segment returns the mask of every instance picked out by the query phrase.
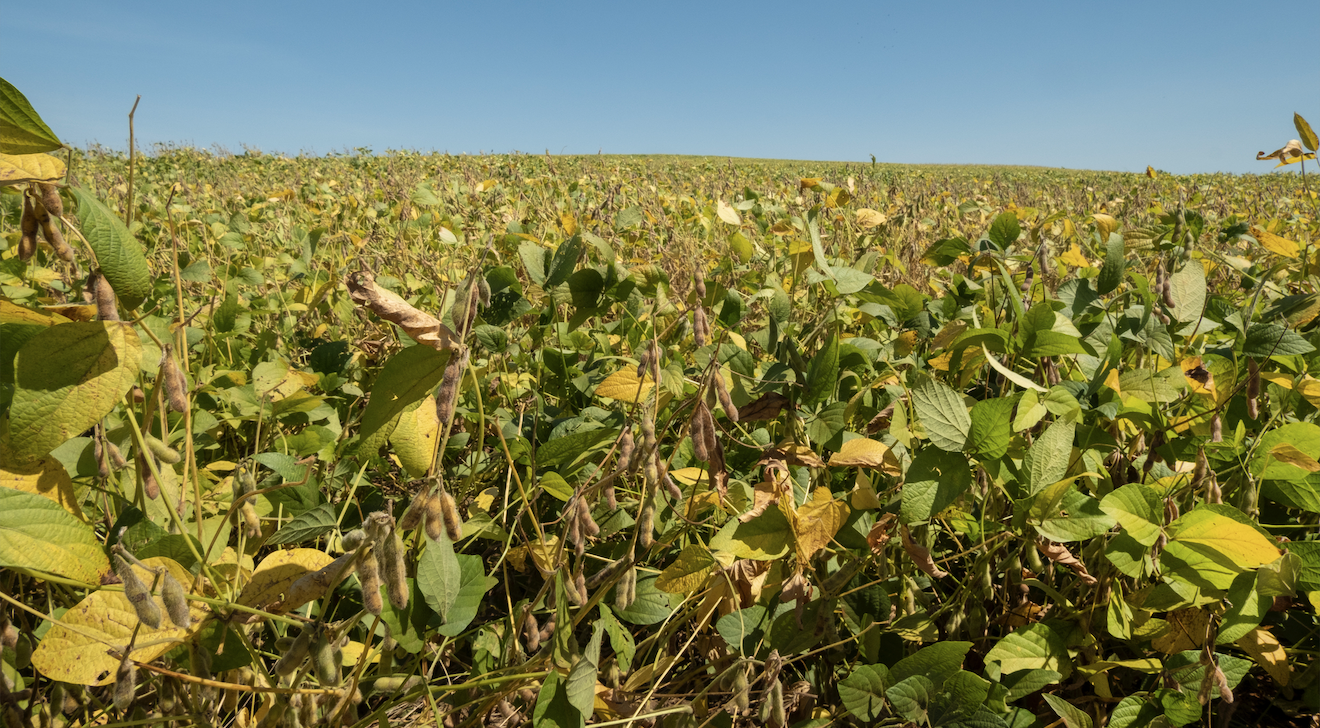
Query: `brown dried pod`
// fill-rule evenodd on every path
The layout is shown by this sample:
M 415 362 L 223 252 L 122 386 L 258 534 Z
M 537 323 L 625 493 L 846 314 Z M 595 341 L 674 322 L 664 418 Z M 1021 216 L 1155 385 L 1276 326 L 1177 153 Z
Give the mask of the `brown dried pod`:
M 412 530 L 421 524 L 426 511 L 425 502 L 429 497 L 428 495 L 419 494 L 412 502 L 398 523 L 398 528 L 407 531 Z
M 1024 274 L 1023 280 L 1020 286 L 1020 290 L 1025 293 L 1031 290 L 1034 280 L 1034 270 L 1032 267 L 1028 266 Z
M 117 301 L 113 289 L 105 278 L 100 272 L 96 271 L 89 278 L 89 284 L 93 292 L 96 301 L 98 320 L 105 321 L 119 321 L 120 319 L 117 307 Z
M 1225 703 L 1232 704 L 1235 699 L 1234 695 L 1229 685 L 1225 674 L 1219 665 L 1215 664 L 1213 672 L 1213 679 L 1221 698 Z
M 384 540 L 383 548 L 379 550 L 379 564 L 384 574 L 387 593 L 391 603 L 398 609 L 406 609 L 409 601 L 409 591 L 406 580 L 405 547 L 396 529 L 392 531 Z
M 59 189 L 54 184 L 44 183 L 38 183 L 37 187 L 40 194 L 42 204 L 49 214 L 55 217 L 62 217 L 64 214 L 63 204 L 59 193 Z
M 740 418 L 740 414 L 738 409 L 733 402 L 722 375 L 717 369 L 711 377 L 718 400 L 726 415 L 733 422 L 738 422 Z
M 161 612 L 159 607 L 152 598 L 150 590 L 122 555 L 115 553 L 113 559 L 114 572 L 120 579 L 123 585 L 125 595 L 140 621 L 144 624 L 154 629 L 159 628 L 161 623 Z
M 442 489 L 438 495 L 438 499 L 445 531 L 452 542 L 458 542 L 462 537 L 462 523 L 455 500 L 446 490 Z
M 707 290 L 703 276 L 697 273 L 694 277 L 694 286 L 697 296 L 704 299 L 707 294 Z
M 579 498 L 577 501 L 578 517 L 583 534 L 590 537 L 595 537 L 599 535 L 600 531 L 599 525 L 593 520 L 590 510 L 590 505 L 583 499 Z
M 707 422 L 710 418 L 705 402 L 699 399 L 696 404 L 690 420 L 690 434 L 693 444 L 694 455 L 700 460 L 705 461 L 710 461 L 710 442 L 713 437 L 713 433 L 709 432 Z
M 1160 289 L 1165 306 L 1171 309 L 1176 308 L 1176 301 L 1173 296 L 1171 280 L 1171 276 L 1165 278 Z
M 42 235 L 60 259 L 68 263 L 76 265 L 76 254 L 74 250 L 67 242 L 58 228 L 54 223 L 54 219 L 47 215 L 42 219 L 39 214 L 39 219 Z M 43 208 L 39 202 L 36 207 Z
M 641 452 L 634 456 L 639 465 L 644 465 L 651 456 L 653 456 L 657 446 L 657 439 L 654 421 L 649 411 L 644 411 L 640 422 L 642 437 Z
M 136 692 L 136 666 L 127 654 L 122 659 L 116 671 L 113 693 L 113 705 L 122 712 L 127 711 L 134 701 Z
M 617 457 L 618 469 L 621 471 L 630 473 L 635 471 L 637 465 L 636 458 L 637 451 L 635 442 L 630 425 L 625 428 L 620 440 Z
M 175 412 L 182 413 L 188 410 L 187 393 L 188 386 L 186 378 L 171 352 L 172 346 L 167 344 L 160 359 L 161 378 L 170 408 Z
M 460 383 L 470 357 L 470 350 L 465 348 L 456 356 L 452 356 L 446 367 L 442 378 L 442 382 L 436 396 L 436 412 L 438 421 L 443 427 L 451 422 L 454 414 Z
M 949 574 L 938 567 L 931 556 L 928 548 L 915 542 L 912 537 L 907 525 L 901 525 L 900 532 L 902 546 L 917 567 L 933 579 L 944 578 Z
M 585 552 L 585 545 L 582 533 L 580 522 L 577 516 L 576 508 L 565 514 L 567 522 L 565 530 L 565 538 L 567 542 L 573 546 L 574 551 L 578 556 L 582 556 Z
M 705 346 L 709 341 L 711 336 L 709 323 L 703 306 L 697 305 L 693 310 L 693 329 L 695 342 L 697 346 Z
M 618 510 L 619 506 L 614 486 L 612 480 L 603 486 L 603 494 L 608 508 L 612 511 Z
M 1192 487 L 1197 487 L 1203 484 L 1208 471 L 1208 461 L 1203 447 L 1198 449 L 1192 477 Z
M 777 392 L 770 392 L 739 409 L 739 420 L 748 422 L 772 420 L 778 417 L 779 412 L 790 402 L 787 397 Z M 887 420 L 880 429 L 888 428 Z M 892 404 L 887 413 L 892 414 Z M 868 425 L 868 432 L 874 432 L 879 430 L 871 430 Z
M 639 380 L 646 378 L 651 369 L 651 365 L 656 353 L 652 341 L 647 341 L 643 348 L 638 360 L 637 375 Z
M 666 473 L 661 479 L 671 499 L 677 503 L 681 503 L 684 498 L 684 494 L 672 477 Z
M 615 600 L 614 605 L 618 611 L 626 610 L 635 600 L 636 596 L 636 581 L 637 573 L 635 567 L 629 567 L 615 588 Z
M 371 614 L 379 616 L 383 609 L 383 599 L 380 593 L 382 582 L 377 561 L 373 554 L 363 554 L 358 562 L 357 567 L 362 595 L 363 607 Z
M 17 645 L 19 634 L 16 628 L 6 614 L 0 624 L 0 645 L 7 649 L 15 649 Z
M 527 644 L 527 653 L 532 654 L 539 650 L 540 642 L 540 628 L 529 604 L 525 608 L 525 613 L 521 628 L 524 639 Z
M 638 545 L 643 549 L 649 549 L 654 542 L 654 528 L 655 506 L 653 500 L 648 499 L 641 509 L 637 520 L 638 538 Z
M 35 252 L 37 245 L 37 240 L 36 236 L 39 226 L 31 198 L 25 195 L 23 209 L 20 220 L 21 235 L 18 250 L 19 259 L 25 261 L 29 260 Z
M 593 589 L 608 581 L 623 570 L 632 566 L 632 555 L 630 554 L 613 561 L 598 571 L 586 580 L 586 587 Z
M 1219 413 L 1216 411 L 1211 420 L 1211 443 L 1218 443 L 1223 441 L 1223 426 L 1222 419 Z
M 579 571 L 573 581 L 573 584 L 580 599 L 580 603 L 586 603 L 589 599 L 589 593 L 586 586 L 585 577 L 583 573 Z
M 429 539 L 438 540 L 445 531 L 445 521 L 442 500 L 438 495 L 433 494 L 426 497 L 423 502 L 425 531 Z
M 191 625 L 191 616 L 187 596 L 181 584 L 168 571 L 160 570 L 162 582 L 161 596 L 171 621 L 176 627 L 183 629 L 189 629 Z
M 128 463 L 121 451 L 113 442 L 106 441 L 106 451 L 109 457 L 109 461 L 112 468 L 116 470 L 120 470 L 127 467 Z
M 274 669 L 279 676 L 287 676 L 293 673 L 305 660 L 309 652 L 316 629 L 314 625 L 306 625 L 276 663 Z

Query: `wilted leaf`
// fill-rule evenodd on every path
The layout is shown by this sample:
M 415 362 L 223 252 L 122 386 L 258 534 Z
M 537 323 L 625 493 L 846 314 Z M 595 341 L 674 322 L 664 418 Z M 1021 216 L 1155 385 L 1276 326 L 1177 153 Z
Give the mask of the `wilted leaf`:
M 710 551 L 700 544 L 688 544 L 680 553 L 677 559 L 660 573 L 655 583 L 656 588 L 664 592 L 678 594 L 690 594 L 703 587 L 709 575 L 717 563 Z
M 873 228 L 885 223 L 888 220 L 886 215 L 875 210 L 867 208 L 859 208 L 855 214 L 855 220 L 857 225 L 862 228 L 867 229 Z
M 1282 645 L 1274 635 L 1263 627 L 1256 627 L 1234 643 L 1249 654 L 1280 686 L 1288 687 L 1292 672 L 1287 653 Z
M 741 225 L 741 220 L 736 210 L 720 199 L 717 203 L 717 215 L 721 221 L 733 225 Z
M 397 325 L 416 341 L 439 351 L 450 351 L 461 345 L 454 333 L 438 319 L 417 309 L 396 294 L 376 284 L 372 273 L 364 270 L 349 276 L 347 283 L 350 294 L 354 301 L 366 306 L 383 319 Z
M 832 467 L 860 467 L 878 469 L 888 475 L 897 476 L 902 474 L 901 465 L 888 446 L 874 440 L 858 437 L 845 442 L 839 451 L 831 456 L 828 464 Z
M 805 562 L 819 550 L 829 543 L 847 518 L 850 511 L 848 506 L 843 500 L 835 499 L 828 488 L 822 487 L 813 491 L 812 498 L 796 510 L 793 524 L 799 561 Z

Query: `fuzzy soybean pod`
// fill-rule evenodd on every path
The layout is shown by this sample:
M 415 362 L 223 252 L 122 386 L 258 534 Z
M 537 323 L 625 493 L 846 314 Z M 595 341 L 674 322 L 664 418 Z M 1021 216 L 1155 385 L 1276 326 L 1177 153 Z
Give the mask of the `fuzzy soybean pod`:
M 447 491 L 442 489 L 438 496 L 438 503 L 442 516 L 444 528 L 451 542 L 458 542 L 461 538 L 462 534 L 461 521 L 455 500 Z
M 154 629 L 159 628 L 161 623 L 161 611 L 159 607 L 154 601 L 149 588 L 133 570 L 128 561 L 117 552 L 114 556 L 114 569 L 123 584 L 125 594 L 140 621 L 144 624 Z
M 735 423 L 739 421 L 739 411 L 734 404 L 720 371 L 716 370 L 713 374 L 712 379 L 714 387 L 718 400 L 726 415 L 730 420 Z
M 178 363 L 172 354 L 172 346 L 167 344 L 164 348 L 160 362 L 161 378 L 167 397 L 170 409 L 179 413 L 185 412 L 188 408 L 187 397 L 187 381 Z
M 384 538 L 384 542 L 378 553 L 378 563 L 385 576 L 385 583 L 390 601 L 397 609 L 406 609 L 410 597 L 406 579 L 405 548 L 397 529 L 391 529 L 389 535 Z
M 58 228 L 54 223 L 54 219 L 49 213 L 41 201 L 37 201 L 34 206 L 43 237 L 61 260 L 71 264 L 76 264 L 76 255 L 74 250 L 67 242 Z
M 36 237 L 39 225 L 33 206 L 31 198 L 25 195 L 23 209 L 20 220 L 21 235 L 17 253 L 20 260 L 25 261 L 29 260 L 36 251 L 37 243 Z
M 372 554 L 362 554 L 357 566 L 361 589 L 363 606 L 371 614 L 379 616 L 383 609 L 383 599 L 380 593 L 380 588 L 382 584 L 377 560 Z
M 162 589 L 162 598 L 171 621 L 176 627 L 187 630 L 191 625 L 191 617 L 189 609 L 187 596 L 182 586 L 168 571 L 161 569 Z
M 121 711 L 127 711 L 133 702 L 136 691 L 136 666 L 126 653 L 116 671 L 113 694 L 113 702 L 115 707 Z
M 323 632 L 318 637 L 312 647 L 313 666 L 318 680 L 324 687 L 334 687 L 340 685 L 340 664 L 332 645 Z
M 161 440 L 151 435 L 144 435 L 143 439 L 147 447 L 156 458 L 157 460 L 171 465 L 176 464 L 181 461 L 181 454 L 176 450 Z
M 425 530 L 428 538 L 432 540 L 438 540 L 445 531 L 445 515 L 441 498 L 437 495 L 433 494 L 426 497 L 423 504 L 424 510 Z
M 470 356 L 470 349 L 464 348 L 457 356 L 452 356 L 444 371 L 441 384 L 436 396 L 436 410 L 437 420 L 443 428 L 451 422 L 454 414 L 460 383 Z
M 63 204 L 58 189 L 55 185 L 46 183 L 38 183 L 38 188 L 42 203 L 47 211 L 55 217 L 62 217 L 64 213 Z
M 317 631 L 313 625 L 306 625 L 274 666 L 274 671 L 281 676 L 287 676 L 293 673 L 305 660 L 310 650 L 314 633 Z

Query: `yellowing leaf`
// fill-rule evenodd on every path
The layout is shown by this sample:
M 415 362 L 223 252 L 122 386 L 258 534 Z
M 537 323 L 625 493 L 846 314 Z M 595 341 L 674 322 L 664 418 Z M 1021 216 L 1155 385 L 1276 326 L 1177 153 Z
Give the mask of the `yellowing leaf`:
M 1234 643 L 1246 652 L 1281 686 L 1286 687 L 1289 683 L 1292 672 L 1285 649 L 1272 633 L 1261 627 L 1256 627 Z
M 571 212 L 565 212 L 560 215 L 560 222 L 566 234 L 570 236 L 575 235 L 579 228 L 575 215 Z
M 703 587 L 716 562 L 711 553 L 701 544 L 689 544 L 680 553 L 676 561 L 662 571 L 655 583 L 656 588 L 664 592 L 678 594 L 690 594 Z
M 702 483 L 707 482 L 707 471 L 702 468 L 694 467 L 686 467 L 679 469 L 669 471 L 669 475 L 672 479 L 681 484 L 690 487 Z
M 1188 608 L 1169 613 L 1166 618 L 1168 629 L 1164 634 L 1152 641 L 1152 647 L 1165 654 L 1172 654 L 1200 647 L 1205 642 L 1207 625 L 1209 621 L 1209 613 L 1199 608 Z
M 46 456 L 28 465 L 9 464 L 0 464 L 0 486 L 43 496 L 57 503 L 79 520 L 86 520 L 78 504 L 71 479 L 62 464 L 51 456 Z
M 837 187 L 828 193 L 825 206 L 831 209 L 840 207 L 846 205 L 853 198 L 846 188 L 841 187 Z
M 1169 541 L 1161 557 L 1161 567 L 1166 577 L 1173 577 L 1199 584 L 1208 584 L 1218 589 L 1227 589 L 1237 575 L 1276 560 L 1281 552 L 1272 540 L 1263 534 L 1239 511 L 1227 505 L 1204 505 L 1184 514 L 1168 527 Z
M 1117 230 L 1119 226 L 1117 220 L 1108 214 L 1100 213 L 1096 213 L 1092 215 L 1096 225 L 1097 230 L 1100 234 L 1101 241 L 1107 240 L 1109 235 Z
M 855 438 L 844 443 L 839 452 L 830 457 L 829 465 L 833 467 L 859 467 L 879 469 L 886 474 L 894 476 L 901 475 L 901 465 L 888 446 L 868 438 Z
M 1271 456 L 1276 459 L 1312 473 L 1320 472 L 1320 462 L 1288 443 L 1279 443 L 1272 448 L 1270 452 Z
M 639 380 L 635 367 L 626 367 L 608 376 L 599 384 L 596 390 L 597 396 L 604 397 L 630 403 L 643 401 L 648 398 L 654 386 L 654 382 L 648 375 Z
M 870 208 L 859 208 L 855 214 L 855 220 L 857 225 L 862 228 L 867 229 L 873 228 L 885 223 L 888 220 L 886 215 Z
M 1059 261 L 1073 267 L 1091 267 L 1091 262 L 1083 253 L 1078 244 L 1074 243 L 1068 250 L 1057 257 Z
M 1157 174 L 1153 167 L 1148 166 L 1146 170 L 1146 177 L 1153 179 L 1157 178 Z
M 1270 232 L 1259 226 L 1252 226 L 1250 232 L 1263 247 L 1271 252 L 1290 258 L 1298 258 L 1300 246 L 1295 242 L 1281 237 Z
M 799 191 L 810 189 L 813 189 L 821 184 L 822 178 L 801 178 L 799 181 Z
M 741 221 L 739 213 L 721 199 L 717 204 L 716 212 L 719 219 L 726 223 L 733 225 L 741 225 Z
M 828 544 L 847 518 L 850 510 L 844 501 L 834 498 L 827 487 L 816 488 L 808 502 L 796 510 L 793 526 L 796 538 L 797 553 L 800 561 L 804 562 L 822 548 Z
M 298 579 L 311 572 L 324 568 L 334 561 L 333 557 L 317 549 L 298 548 L 274 552 L 263 560 L 253 573 L 251 579 L 242 590 L 237 602 L 246 606 L 257 607 L 279 602 L 289 586 Z
M 915 331 L 907 331 L 898 335 L 893 344 L 894 354 L 898 357 L 904 357 L 910 354 L 916 342 L 917 335 Z
M 28 182 L 56 182 L 64 176 L 66 168 L 63 161 L 50 155 L 38 153 L 34 154 L 10 155 L 0 154 L 0 186 L 5 186 Z
M 45 636 L 32 656 L 32 664 L 49 679 L 80 685 L 104 685 L 112 682 L 119 660 L 107 653 L 107 649 L 122 649 L 140 622 L 125 593 L 121 590 L 100 590 L 92 593 L 64 614 Z M 153 629 L 143 624 L 138 632 L 136 644 L 141 646 L 133 650 L 131 658 L 140 662 L 149 662 L 179 646 L 190 631 L 175 627 L 167 616 L 163 616 L 160 629 Z M 165 568 L 186 590 L 193 583 L 193 576 L 175 561 L 161 556 L 143 560 L 148 566 Z M 190 607 L 193 629 L 197 628 L 208 613 L 194 602 Z M 157 575 L 134 565 L 134 570 L 149 588 Z M 160 596 L 153 597 L 163 615 L 167 614 Z
M 1314 406 L 1320 407 L 1320 381 L 1309 375 L 1305 375 L 1300 381 L 1296 382 L 1296 391 L 1300 394 L 1310 403 Z
M 434 396 L 427 395 L 417 406 L 403 412 L 396 426 L 389 436 L 389 441 L 400 462 L 411 477 L 422 477 L 430 468 L 435 450 L 435 440 L 440 432 L 440 423 L 437 416 Z

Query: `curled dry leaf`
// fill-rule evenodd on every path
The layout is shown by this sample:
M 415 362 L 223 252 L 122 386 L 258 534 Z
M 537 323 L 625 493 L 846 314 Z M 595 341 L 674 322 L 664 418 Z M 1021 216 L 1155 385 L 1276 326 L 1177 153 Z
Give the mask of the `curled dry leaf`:
M 766 421 L 776 419 L 781 410 L 790 402 L 787 397 L 777 392 L 770 392 L 739 409 L 739 421 L 745 422 Z
M 1279 160 L 1278 166 L 1282 166 L 1306 159 L 1315 159 L 1315 154 L 1304 152 L 1301 142 L 1296 139 L 1292 139 L 1285 146 L 1268 154 L 1262 151 L 1258 152 L 1256 156 L 1256 160 L 1264 160 L 1275 159 Z
M 905 525 L 901 525 L 900 531 L 903 547 L 916 566 L 929 576 L 936 579 L 946 577 L 948 573 L 939 568 L 932 559 L 929 549 L 913 540 L 909 528 Z
M 892 539 L 894 526 L 897 520 L 897 515 L 892 513 L 885 513 L 878 518 L 868 533 L 866 540 L 869 548 L 877 556 L 882 556 L 885 545 Z
M 1086 584 L 1094 584 L 1098 581 L 1088 572 L 1084 564 L 1063 545 L 1047 541 L 1037 542 L 1037 549 L 1048 558 L 1055 562 L 1073 569 Z
M 434 317 L 417 309 L 396 294 L 377 285 L 370 271 L 360 271 L 348 277 L 347 286 L 354 301 L 366 306 L 383 319 L 397 325 L 419 343 L 440 351 L 454 350 L 459 343 L 454 332 Z
M 828 463 L 832 467 L 861 467 L 877 469 L 886 474 L 897 477 L 902 474 L 901 465 L 889 447 L 877 441 L 866 438 L 855 438 L 843 444 L 839 452 L 833 455 Z

